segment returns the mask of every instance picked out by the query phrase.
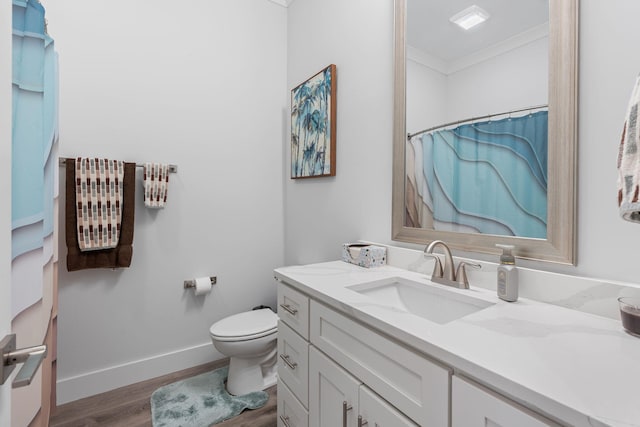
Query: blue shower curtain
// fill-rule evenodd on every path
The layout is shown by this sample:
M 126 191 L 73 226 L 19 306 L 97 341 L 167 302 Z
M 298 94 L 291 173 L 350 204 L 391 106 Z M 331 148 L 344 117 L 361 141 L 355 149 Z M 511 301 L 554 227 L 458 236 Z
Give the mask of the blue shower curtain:
M 12 158 L 12 258 L 14 262 L 13 293 L 13 309 L 14 315 L 35 302 L 41 297 L 42 284 L 32 284 L 32 277 L 23 280 L 15 275 L 17 258 L 24 256 L 28 261 L 41 270 L 51 257 L 53 248 L 43 249 L 45 241 L 53 232 L 53 212 L 57 166 L 58 111 L 58 59 L 54 47 L 53 39 L 46 33 L 45 10 L 37 0 L 13 0 L 13 48 L 12 68 L 13 75 Z M 21 264 L 21 271 L 28 270 Z
M 436 224 L 446 224 L 448 228 L 459 226 L 482 233 L 537 238 L 547 238 L 547 126 L 548 114 L 546 110 L 520 117 L 462 125 L 452 129 L 435 130 L 421 136 L 422 157 L 422 171 L 427 187 L 421 198 L 432 214 Z

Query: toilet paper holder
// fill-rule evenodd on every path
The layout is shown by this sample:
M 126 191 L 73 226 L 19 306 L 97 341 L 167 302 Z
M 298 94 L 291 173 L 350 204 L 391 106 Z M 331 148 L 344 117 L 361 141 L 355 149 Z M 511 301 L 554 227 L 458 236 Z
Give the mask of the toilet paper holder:
M 185 280 L 184 283 L 184 289 L 193 288 L 197 287 L 196 286 L 195 278 L 190 280 Z M 217 282 L 217 277 L 215 276 L 211 277 L 210 276 L 211 285 L 215 285 Z

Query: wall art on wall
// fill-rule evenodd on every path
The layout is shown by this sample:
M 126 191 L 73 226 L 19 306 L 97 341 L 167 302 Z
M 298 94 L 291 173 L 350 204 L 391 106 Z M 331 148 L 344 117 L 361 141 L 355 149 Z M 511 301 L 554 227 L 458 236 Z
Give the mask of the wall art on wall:
M 336 172 L 336 67 L 333 63 L 296 87 L 291 92 L 291 179 L 331 176 L 335 176 Z

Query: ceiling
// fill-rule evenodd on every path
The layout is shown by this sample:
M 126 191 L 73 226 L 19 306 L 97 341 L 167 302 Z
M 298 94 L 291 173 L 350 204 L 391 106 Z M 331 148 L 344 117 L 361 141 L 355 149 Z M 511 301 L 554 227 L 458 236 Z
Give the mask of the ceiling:
M 407 0 L 407 44 L 437 58 L 447 62 L 454 61 L 491 46 L 523 32 L 548 22 L 548 0 Z M 489 20 L 466 32 L 448 20 L 451 16 L 474 4 L 487 11 L 490 15 Z

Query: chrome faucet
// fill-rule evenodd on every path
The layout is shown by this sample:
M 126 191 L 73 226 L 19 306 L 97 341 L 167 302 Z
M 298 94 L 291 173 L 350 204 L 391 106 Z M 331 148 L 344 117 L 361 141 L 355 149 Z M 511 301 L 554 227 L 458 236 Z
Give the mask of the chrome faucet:
M 444 267 L 442 267 L 439 258 L 433 256 L 435 260 L 434 273 L 432 276 L 433 281 L 434 276 L 438 278 L 444 278 L 451 281 L 455 281 L 454 267 L 454 263 L 451 252 L 449 248 L 443 241 L 439 240 L 435 240 L 426 247 L 424 251 L 425 255 L 433 255 L 433 251 L 435 247 L 441 245 L 444 251 L 445 257 Z
M 433 257 L 435 262 L 433 272 L 431 276 L 431 281 L 442 284 L 459 288 L 469 289 L 468 279 L 465 268 L 466 265 L 478 269 L 482 267 L 478 264 L 464 261 L 459 263 L 457 270 L 450 250 L 446 243 L 440 240 L 434 240 L 424 249 L 424 255 Z M 439 258 L 433 252 L 436 246 L 442 246 L 445 255 L 444 268 Z

